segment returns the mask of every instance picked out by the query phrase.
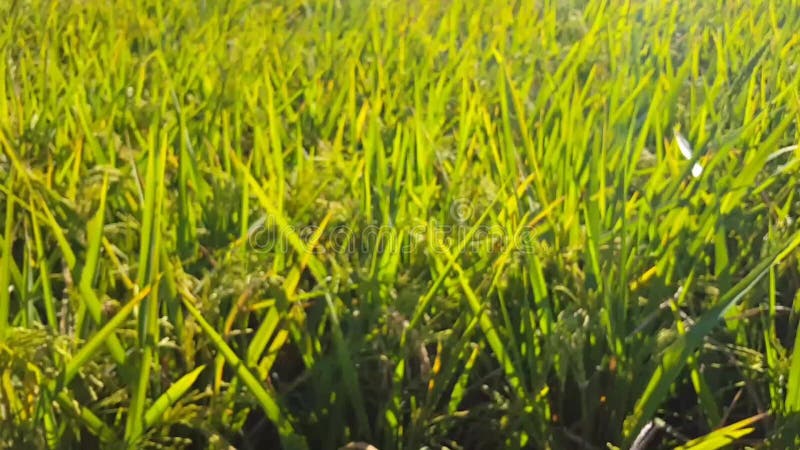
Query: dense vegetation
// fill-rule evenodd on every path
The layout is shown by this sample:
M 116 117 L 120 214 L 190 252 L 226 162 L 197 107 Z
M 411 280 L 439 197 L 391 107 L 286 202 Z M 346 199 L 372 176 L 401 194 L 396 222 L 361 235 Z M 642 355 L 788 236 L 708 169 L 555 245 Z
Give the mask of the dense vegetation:
M 800 140 L 800 4 L 796 1 L 708 1 L 288 0 L 284 1 L 8 0 L 0 3 L 0 412 L 0 448 L 336 448 L 355 441 L 382 449 L 720 448 L 726 445 L 793 448 L 800 433 L 800 358 L 793 357 L 800 304 L 798 271 Z

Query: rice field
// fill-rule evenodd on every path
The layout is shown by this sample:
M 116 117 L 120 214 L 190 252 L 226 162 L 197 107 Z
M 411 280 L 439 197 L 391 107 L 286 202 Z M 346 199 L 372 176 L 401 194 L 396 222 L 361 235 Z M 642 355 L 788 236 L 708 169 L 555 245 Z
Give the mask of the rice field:
M 797 448 L 800 444 L 800 333 L 800 189 L 800 1 L 414 0 L 193 0 L 3 0 L 0 11 L 0 448 L 195 449 L 645 449 Z

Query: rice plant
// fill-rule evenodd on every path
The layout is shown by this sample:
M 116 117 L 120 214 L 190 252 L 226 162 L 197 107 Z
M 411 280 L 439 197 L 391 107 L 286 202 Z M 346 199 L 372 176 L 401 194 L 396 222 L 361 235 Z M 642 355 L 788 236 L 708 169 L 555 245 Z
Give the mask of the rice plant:
M 243 0 L 176 2 L 157 0 L 8 0 L 0 5 L 0 447 L 41 448 L 525 449 L 792 448 L 800 445 L 800 359 L 793 356 L 798 341 L 800 128 L 800 2 L 624 1 L 366 0 Z

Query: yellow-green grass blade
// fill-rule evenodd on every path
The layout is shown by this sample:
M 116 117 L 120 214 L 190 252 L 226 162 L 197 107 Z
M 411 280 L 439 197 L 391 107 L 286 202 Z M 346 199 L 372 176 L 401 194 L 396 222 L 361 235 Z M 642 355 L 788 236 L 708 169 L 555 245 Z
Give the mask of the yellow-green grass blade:
M 11 286 L 11 266 L 13 262 L 12 247 L 12 241 L 14 226 L 14 199 L 7 195 L 6 202 L 4 228 L 4 233 L 2 241 L 2 259 L 0 259 L 0 340 L 2 340 L 9 326 Z M 14 177 L 9 176 L 5 184 L 10 192 Z
M 100 203 L 97 211 L 87 225 L 88 246 L 86 258 L 79 282 L 79 289 L 83 302 L 96 324 L 102 324 L 102 305 L 94 290 L 93 285 L 97 270 L 105 221 L 106 198 L 108 186 L 108 176 L 104 174 Z M 109 334 L 105 342 L 116 362 L 121 365 L 125 363 L 127 356 L 122 344 L 115 334 Z
M 147 410 L 144 416 L 144 425 L 145 429 L 157 424 L 167 410 L 185 394 L 193 385 L 206 366 L 202 364 L 190 372 L 184 375 L 176 381 L 160 396 L 159 396 Z
M 210 338 L 213 345 L 235 372 L 237 377 L 253 394 L 269 420 L 276 424 L 284 437 L 294 432 L 294 428 L 288 420 L 282 413 L 279 405 L 275 398 L 264 388 L 261 381 L 252 374 L 245 364 L 227 344 L 223 338 L 217 333 L 212 325 L 207 322 L 201 313 L 192 303 L 191 297 L 187 297 L 185 292 L 182 298 L 185 307 L 198 323 L 205 334 Z
M 128 317 L 145 297 L 149 294 L 151 287 L 145 287 L 133 298 L 129 301 L 96 333 L 86 342 L 82 345 L 78 351 L 66 364 L 62 380 L 62 385 L 67 386 L 70 382 L 77 375 L 81 369 L 99 350 L 103 345 L 107 345 L 108 340 L 127 319 Z
M 763 413 L 739 421 L 730 425 L 715 430 L 704 436 L 692 440 L 682 445 L 675 448 L 675 450 L 716 450 L 724 448 L 728 448 L 737 441 L 755 431 L 753 424 L 767 417 L 768 413 Z
M 49 261 L 45 252 L 41 229 L 37 218 L 37 214 L 30 214 L 31 226 L 33 230 L 37 259 L 37 264 L 39 267 L 39 272 L 42 288 L 42 293 L 46 317 L 49 327 L 55 332 L 58 328 L 58 323 L 55 309 L 56 299 L 53 293 L 51 281 L 51 274 L 49 266 Z
M 503 340 L 497 332 L 498 328 L 486 311 L 487 305 L 482 303 L 472 288 L 463 268 L 456 262 L 452 265 L 457 275 L 459 283 L 465 295 L 469 309 L 478 319 L 478 323 L 489 345 L 502 367 L 511 385 L 519 399 L 526 399 L 525 382 L 523 378 Z M 437 243 L 440 251 L 451 261 L 455 261 L 454 255 L 441 243 Z
M 165 179 L 166 161 L 169 147 L 167 132 L 163 131 L 158 134 L 158 145 L 155 145 L 155 135 L 148 155 L 148 168 L 145 193 L 146 208 L 144 212 L 143 228 L 141 232 L 141 244 L 148 249 L 142 253 L 148 256 L 140 262 L 137 284 L 142 285 L 144 280 L 154 286 L 150 293 L 143 301 L 143 307 L 139 314 L 138 341 L 140 352 L 139 370 L 135 382 L 126 424 L 125 435 L 126 442 L 131 445 L 137 441 L 144 431 L 145 406 L 150 385 L 151 368 L 156 356 L 156 345 L 159 339 L 159 326 L 160 286 L 159 264 L 163 249 L 161 248 L 162 236 L 161 232 L 163 203 L 165 192 Z
M 88 408 L 79 404 L 71 397 L 67 391 L 61 391 L 56 397 L 57 404 L 66 411 L 75 414 L 78 418 L 94 435 L 98 437 L 101 442 L 107 445 L 115 443 L 117 438 L 116 434 L 113 430 Z
M 786 390 L 783 404 L 786 411 L 790 413 L 796 413 L 800 412 L 800 325 L 798 325 L 798 331 L 795 336 L 794 345 L 790 358 L 790 362 L 788 375 L 788 379 L 786 383 Z

